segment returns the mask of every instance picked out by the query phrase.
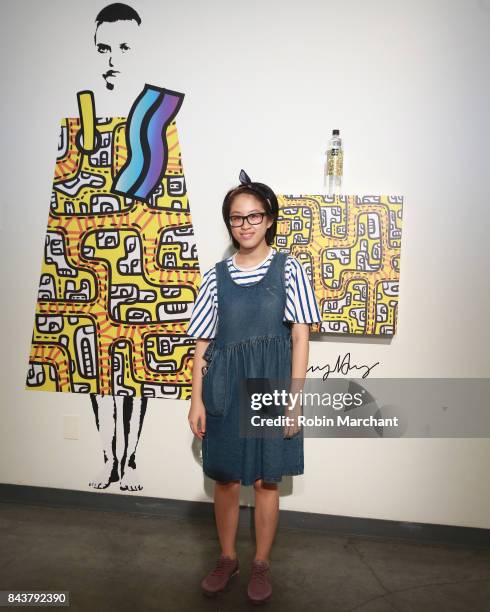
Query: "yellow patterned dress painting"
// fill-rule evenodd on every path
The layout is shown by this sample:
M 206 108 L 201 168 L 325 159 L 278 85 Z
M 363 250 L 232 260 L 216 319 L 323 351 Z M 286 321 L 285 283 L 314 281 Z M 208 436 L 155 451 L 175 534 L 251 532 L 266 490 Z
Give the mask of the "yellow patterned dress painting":
M 312 332 L 392 336 L 396 333 L 399 289 L 403 196 L 373 195 L 334 195 L 330 196 L 314 195 L 282 195 L 278 197 L 280 207 L 275 244 L 278 250 L 289 252 L 299 260 L 306 269 L 315 292 L 323 321 L 309 326 Z
M 27 389 L 34 390 L 86 393 L 102 395 L 188 399 L 191 391 L 191 370 L 195 341 L 185 333 L 200 282 L 198 260 L 175 119 L 184 95 L 147 84 L 132 106 L 128 117 L 96 117 L 92 91 L 78 92 L 79 117 L 62 119 L 61 125 L 27 379 Z

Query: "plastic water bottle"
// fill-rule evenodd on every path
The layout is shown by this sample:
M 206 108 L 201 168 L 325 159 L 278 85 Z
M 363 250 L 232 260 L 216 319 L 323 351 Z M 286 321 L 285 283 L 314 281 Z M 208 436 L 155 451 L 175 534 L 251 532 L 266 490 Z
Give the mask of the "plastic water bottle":
M 343 148 L 338 128 L 332 131 L 332 136 L 328 144 L 328 148 L 326 152 L 326 158 L 324 170 L 324 187 L 327 191 L 329 195 L 340 194 L 342 189 L 343 161 Z

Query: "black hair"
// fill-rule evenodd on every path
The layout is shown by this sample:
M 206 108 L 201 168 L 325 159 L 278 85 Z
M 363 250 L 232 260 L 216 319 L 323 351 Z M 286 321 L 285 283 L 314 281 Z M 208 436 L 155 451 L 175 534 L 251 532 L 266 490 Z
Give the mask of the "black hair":
M 233 237 L 229 217 L 231 205 L 235 197 L 243 193 L 252 195 L 261 202 L 265 211 L 269 217 L 273 217 L 274 220 L 272 224 L 266 231 L 265 237 L 267 245 L 271 245 L 276 235 L 279 206 L 277 198 L 273 190 L 267 184 L 256 182 L 249 182 L 230 189 L 223 200 L 222 211 L 223 218 L 229 234 L 235 248 L 239 250 L 240 246 L 237 240 Z
M 114 22 L 122 20 L 135 20 L 139 26 L 141 23 L 141 19 L 138 13 L 131 7 L 122 3 L 113 3 L 103 8 L 98 14 L 95 20 L 97 27 L 103 22 Z

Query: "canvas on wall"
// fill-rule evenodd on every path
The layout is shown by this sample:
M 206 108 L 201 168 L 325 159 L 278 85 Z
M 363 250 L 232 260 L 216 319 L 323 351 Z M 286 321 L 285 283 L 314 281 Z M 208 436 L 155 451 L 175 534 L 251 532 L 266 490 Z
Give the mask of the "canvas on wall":
M 393 336 L 396 332 L 399 290 L 403 197 L 398 195 L 279 195 L 278 199 L 280 208 L 274 247 L 294 255 L 306 269 L 315 292 L 323 321 L 309 326 L 312 332 Z
M 200 272 L 175 119 L 184 95 L 147 85 L 134 102 L 128 117 L 96 117 L 92 92 L 79 92 L 80 118 L 64 118 L 61 123 L 27 379 L 27 389 L 111 395 L 188 399 L 191 392 L 191 370 L 195 341 L 186 335 L 186 329 L 200 282 Z

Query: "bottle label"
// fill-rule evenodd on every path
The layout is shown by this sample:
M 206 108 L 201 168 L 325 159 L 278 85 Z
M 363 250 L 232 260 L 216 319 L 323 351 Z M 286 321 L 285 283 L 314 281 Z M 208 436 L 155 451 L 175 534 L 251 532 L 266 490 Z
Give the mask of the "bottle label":
M 327 174 L 331 176 L 342 176 L 343 172 L 343 150 L 340 148 L 332 148 L 329 152 L 327 159 Z

